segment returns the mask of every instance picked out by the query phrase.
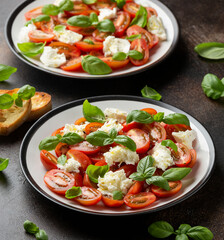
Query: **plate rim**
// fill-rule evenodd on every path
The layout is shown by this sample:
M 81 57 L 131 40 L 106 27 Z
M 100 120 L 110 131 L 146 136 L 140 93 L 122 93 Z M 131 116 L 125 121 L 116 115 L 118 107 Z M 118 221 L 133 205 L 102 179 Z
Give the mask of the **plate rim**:
M 182 202 L 190 197 L 200 190 L 209 180 L 214 170 L 215 164 L 215 149 L 213 141 L 211 136 L 207 130 L 197 119 L 193 117 L 189 114 L 184 111 L 169 104 L 162 102 L 141 97 L 129 95 L 103 95 L 101 96 L 96 96 L 85 98 L 75 100 L 64 104 L 60 106 L 55 108 L 43 116 L 33 124 L 24 137 L 20 147 L 19 157 L 20 159 L 20 166 L 24 175 L 33 188 L 39 192 L 43 196 L 49 200 L 63 207 L 65 207 L 74 211 L 96 215 L 109 216 L 123 216 L 141 214 L 151 213 L 163 210 L 173 206 Z M 198 128 L 205 138 L 207 142 L 209 148 L 209 152 L 210 164 L 205 176 L 200 181 L 194 188 L 181 198 L 175 201 L 168 203 L 163 206 L 153 209 L 144 211 L 144 208 L 141 212 L 125 213 L 106 213 L 95 211 L 90 211 L 72 207 L 68 205 L 61 201 L 54 198 L 45 192 L 34 180 L 29 172 L 26 162 L 26 155 L 29 143 L 31 139 L 41 125 L 55 115 L 70 108 L 78 106 L 82 104 L 85 99 L 87 99 L 91 102 L 104 101 L 113 100 L 117 100 L 136 101 L 154 104 L 168 109 L 175 112 L 179 112 L 187 115 L 190 121 Z
M 11 28 L 14 21 L 19 12 L 25 7 L 31 3 L 38 0 L 26 0 L 16 6 L 10 13 L 5 23 L 4 33 L 7 44 L 12 52 L 21 60 L 25 63 L 37 69 L 50 74 L 54 75 L 68 78 L 81 79 L 103 79 L 107 78 L 111 79 L 112 78 L 125 77 L 137 74 L 150 69 L 152 68 L 167 58 L 174 50 L 179 40 L 180 34 L 179 24 L 176 18 L 172 12 L 166 5 L 161 2 L 157 0 L 149 0 L 157 5 L 163 10 L 165 11 L 172 23 L 174 30 L 174 37 L 170 47 L 164 55 L 163 55 L 153 63 L 150 65 L 134 71 L 125 73 L 118 73 L 114 75 L 97 75 L 77 76 L 69 75 L 56 72 L 50 70 L 42 67 L 31 62 L 27 59 L 18 51 L 13 43 L 11 31 Z

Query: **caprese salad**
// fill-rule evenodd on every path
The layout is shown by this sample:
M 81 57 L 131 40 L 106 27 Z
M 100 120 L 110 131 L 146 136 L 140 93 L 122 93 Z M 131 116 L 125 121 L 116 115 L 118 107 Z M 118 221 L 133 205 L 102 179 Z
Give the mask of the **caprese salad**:
M 130 63 L 136 66 L 145 65 L 149 60 L 151 49 L 161 41 L 165 41 L 167 38 L 166 32 L 161 19 L 154 8 L 144 6 L 131 0 L 56 0 L 53 4 L 49 4 L 32 9 L 24 14 L 27 21 L 18 34 L 18 41 L 17 46 L 23 55 L 38 58 L 44 66 L 54 68 L 60 68 L 65 71 L 84 71 L 93 75 L 102 75 L 111 73 L 114 70 L 122 68 Z
M 101 201 L 108 207 L 119 207 L 126 205 L 132 209 L 137 209 L 147 207 L 158 199 L 173 196 L 181 190 L 182 184 L 181 180 L 190 173 L 196 161 L 196 152 L 193 148 L 192 144 L 196 138 L 196 132 L 191 129 L 189 120 L 185 115 L 178 113 L 169 114 L 165 116 L 163 112 L 158 112 L 154 109 L 150 108 L 146 108 L 139 110 L 134 110 L 128 113 L 124 111 L 114 108 L 106 108 L 104 111 L 85 100 L 83 104 L 83 117 L 76 119 L 74 123 L 68 123 L 53 132 L 51 136 L 47 137 L 39 143 L 40 159 L 44 167 L 48 170 L 44 177 L 44 182 L 49 189 L 54 192 L 83 205 L 88 206 L 97 204 Z

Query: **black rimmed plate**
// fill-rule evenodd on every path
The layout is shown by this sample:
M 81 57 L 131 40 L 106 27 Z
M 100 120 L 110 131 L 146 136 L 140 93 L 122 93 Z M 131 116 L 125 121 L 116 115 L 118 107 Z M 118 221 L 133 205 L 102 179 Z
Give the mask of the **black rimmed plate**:
M 146 64 L 142 66 L 134 66 L 131 64 L 119 70 L 115 71 L 108 75 L 90 75 L 84 72 L 66 72 L 58 68 L 50 68 L 43 65 L 39 60 L 32 58 L 27 57 L 21 54 L 17 46 L 19 31 L 24 25 L 26 21 L 25 20 L 24 14 L 28 11 L 36 7 L 55 2 L 52 0 L 28 0 L 30 1 L 25 1 L 15 8 L 15 9 L 10 15 L 6 23 L 5 32 L 6 39 L 8 44 L 10 48 L 16 56 L 26 63 L 38 69 L 55 75 L 74 78 L 92 79 L 96 79 L 118 77 L 125 76 L 137 73 L 148 69 L 154 66 L 159 63 L 167 57 L 173 50 L 178 40 L 179 30 L 177 22 L 174 16 L 170 10 L 162 3 L 157 0 L 135 0 L 140 2 L 145 6 L 150 6 L 156 9 L 164 24 L 168 37 L 167 41 L 164 41 L 157 45 L 150 53 L 150 61 Z
M 130 96 L 101 96 L 88 98 L 88 100 L 99 107 L 103 110 L 108 107 L 118 108 L 125 111 L 129 112 L 132 110 L 140 109 L 148 107 L 154 108 L 158 111 L 168 114 L 175 112 L 186 114 L 191 122 L 191 127 L 197 132 L 197 139 L 193 148 L 197 151 L 197 161 L 190 174 L 182 180 L 183 186 L 180 192 L 172 197 L 161 199 L 158 200 L 146 208 L 134 210 L 128 208 L 125 205 L 119 208 L 106 208 L 101 202 L 94 206 L 88 207 L 80 205 L 73 200 L 69 200 L 50 191 L 46 186 L 43 180 L 46 170 L 43 166 L 40 160 L 40 153 L 38 147 L 39 144 L 42 139 L 50 135 L 55 130 L 67 123 L 74 123 L 74 121 L 82 116 L 82 104 L 85 99 L 77 100 L 63 105 L 53 110 L 45 115 L 34 124 L 25 136 L 20 149 L 20 161 L 23 172 L 30 183 L 37 191 L 50 200 L 60 205 L 69 209 L 92 214 L 103 215 L 125 215 L 155 212 L 172 206 L 186 199 L 194 194 L 206 183 L 210 176 L 214 167 L 215 153 L 213 142 L 210 136 L 206 130 L 198 121 L 188 114 L 183 111 L 165 103 L 151 100 L 145 98 Z

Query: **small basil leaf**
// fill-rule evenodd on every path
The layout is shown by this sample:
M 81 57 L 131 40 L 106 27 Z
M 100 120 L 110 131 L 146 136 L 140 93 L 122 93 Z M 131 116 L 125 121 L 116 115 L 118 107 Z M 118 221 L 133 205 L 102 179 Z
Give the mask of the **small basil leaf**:
M 44 5 L 42 9 L 42 13 L 48 15 L 54 16 L 59 14 L 60 10 L 61 9 L 57 6 L 53 4 L 46 4 L 48 5 Z
M 0 64 L 0 82 L 3 81 L 8 80 L 11 75 L 12 74 L 17 71 L 17 68 L 16 68 L 2 64 Z
M 64 166 L 67 160 L 67 157 L 66 156 L 62 154 L 59 158 L 58 156 L 57 163 L 58 164 L 63 165 Z
M 94 42 L 88 39 L 85 39 L 82 41 L 91 45 L 94 45 Z
M 156 168 L 154 167 L 150 167 L 146 169 L 144 173 L 144 175 L 146 179 L 152 177 L 156 170 Z
M 177 181 L 182 179 L 189 174 L 192 170 L 191 168 L 172 168 L 167 170 L 162 174 L 162 178 L 163 177 L 169 181 Z
M 86 141 L 87 141 L 91 144 L 97 146 L 104 146 L 112 144 L 114 142 L 106 132 L 100 131 L 96 131 L 91 133 L 86 137 Z
M 54 31 L 61 32 L 65 31 L 66 30 L 66 26 L 64 25 L 57 25 L 54 27 Z
M 99 22 L 98 17 L 98 15 L 94 12 L 92 12 L 89 17 L 91 22 L 92 22 L 92 25 L 94 25 L 98 23 Z
M 142 6 L 140 6 L 139 10 L 137 12 L 135 17 L 132 21 L 130 25 L 130 26 L 135 25 L 137 25 L 143 28 L 146 26 L 147 22 L 147 16 L 148 16 L 146 8 L 145 8 Z
M 79 16 L 74 16 L 68 19 L 67 23 L 72 26 L 83 27 L 88 27 L 92 25 L 92 22 L 91 22 L 89 17 L 87 16 L 81 15 L 77 15 Z
M 2 171 L 6 169 L 8 165 L 9 161 L 9 159 L 7 158 L 0 158 L 0 171 Z
M 30 19 L 32 20 L 27 21 L 24 26 L 28 26 L 28 25 L 33 23 L 34 21 L 34 19 Z
M 131 111 L 127 116 L 126 121 L 128 123 L 129 123 L 133 121 L 141 123 L 146 123 L 148 124 L 153 122 L 154 121 L 152 116 L 148 113 L 144 111 L 136 110 Z
M 130 178 L 137 181 L 144 181 L 145 179 L 145 178 L 144 174 L 137 172 L 133 173 L 128 177 Z
M 83 141 L 85 139 L 83 138 L 78 134 L 73 132 L 69 132 L 69 133 L 64 134 L 61 139 L 60 141 L 63 143 L 67 143 L 68 145 L 72 145 Z
M 86 120 L 90 122 L 97 122 L 104 123 L 105 121 L 105 116 L 101 109 L 96 106 L 93 105 L 88 102 L 88 100 L 85 100 L 83 104 L 83 114 Z
M 183 232 L 183 234 L 187 233 L 187 231 L 192 227 L 188 224 L 181 224 L 178 229 L 182 235 Z
M 168 237 L 174 233 L 174 230 L 172 226 L 167 222 L 163 221 L 153 222 L 148 228 L 148 231 L 151 236 L 158 238 L 164 238 Z
M 181 235 L 177 235 L 175 239 L 176 240 L 189 240 L 188 236 L 185 234 L 179 234 Z
M 160 176 L 153 176 L 151 177 L 147 179 L 146 178 L 146 182 L 148 185 L 152 184 L 168 191 L 170 190 L 169 184 L 167 180 L 164 177 Z
M 118 144 L 120 144 L 126 147 L 130 150 L 134 152 L 136 151 L 136 144 L 132 139 L 127 136 L 123 135 L 118 135 L 115 139 L 114 137 L 114 142 Z
M 112 58 L 114 60 L 118 61 L 122 61 L 126 59 L 127 57 L 126 53 L 122 52 L 118 52 L 114 54 Z
M 137 166 L 137 172 L 142 173 L 144 174 L 147 169 L 153 166 L 154 159 L 150 156 L 149 155 L 145 157 L 140 160 Z
M 51 19 L 49 15 L 41 15 L 37 16 L 37 17 L 33 19 L 33 22 L 43 22 L 41 21 L 49 22 Z
M 163 140 L 161 143 L 162 146 L 170 147 L 171 148 L 176 152 L 178 151 L 178 147 L 177 146 L 172 140 L 168 139 L 167 140 Z
M 95 183 L 98 183 L 98 179 L 99 177 L 103 178 L 106 173 L 107 171 L 108 173 L 109 167 L 108 165 L 101 166 L 89 165 L 86 170 L 87 175 L 88 175 L 90 180 Z
M 48 236 L 44 230 L 39 230 L 35 235 L 36 239 L 39 240 L 48 240 Z
M 35 226 L 37 225 L 32 222 L 28 220 L 26 220 L 23 225 L 26 232 L 27 232 L 31 234 L 37 234 L 35 233 L 39 232 L 39 227 Z
M 106 19 L 104 20 L 99 22 L 96 27 L 100 32 L 110 32 L 114 33 L 115 31 L 115 27 L 112 21 L 108 19 Z
M 143 55 L 141 52 L 134 50 L 130 50 L 128 54 L 128 56 L 132 58 L 132 59 L 139 60 L 143 59 L 144 56 Z
M 224 78 L 222 78 L 221 81 L 224 86 Z
M 114 128 L 112 128 L 109 133 L 110 138 L 114 139 L 114 137 L 115 139 L 118 133 L 116 129 Z
M 24 56 L 32 57 L 36 56 L 42 53 L 43 53 L 44 48 L 45 44 L 43 43 L 25 42 L 27 43 L 18 43 L 17 45 L 22 54 L 26 55 Z
M 157 114 L 153 116 L 154 121 L 157 122 L 162 122 L 164 118 L 164 112 L 158 112 Z
M 21 87 L 17 93 L 18 94 L 18 98 L 20 98 L 24 100 L 28 100 L 34 96 L 36 91 L 37 90 L 33 87 L 29 85 L 23 85 L 25 86 Z
M 68 189 L 65 194 L 65 197 L 68 199 L 72 199 L 81 195 L 82 195 L 82 192 L 81 187 L 73 187 L 69 189 Z
M 18 96 L 15 100 L 15 102 L 16 106 L 21 107 L 23 107 L 23 102 L 21 98 L 19 97 Z
M 170 114 L 164 117 L 163 122 L 167 124 L 184 124 L 188 126 L 190 126 L 190 123 L 188 118 L 184 114 L 176 113 L 172 113 L 174 114 Z
M 123 199 L 123 195 L 122 191 L 114 191 L 113 194 L 113 199 L 116 200 L 122 200 Z
M 213 238 L 214 237 L 212 232 L 207 228 L 200 226 L 195 226 L 197 227 L 192 227 L 192 228 L 188 230 L 187 235 L 191 238 L 197 240 L 212 240 Z
M 39 146 L 39 150 L 45 150 L 49 151 L 54 150 L 60 141 L 57 136 L 51 136 L 47 137 L 40 142 Z
M 126 2 L 126 0 L 115 0 L 116 4 L 117 2 L 117 7 L 120 9 L 122 9 Z
M 126 38 L 127 40 L 132 41 L 136 39 L 140 39 L 141 38 L 141 34 L 133 34 L 135 35 L 127 36 Z
M 13 97 L 11 95 L 7 94 L 1 94 L 0 97 L 0 109 L 8 109 L 13 105 L 14 101 Z
M 74 7 L 74 2 L 70 0 L 64 0 L 60 1 L 59 5 L 60 11 L 72 11 Z
M 152 99 L 157 100 L 159 101 L 162 97 L 156 90 L 150 87 L 149 87 L 146 85 L 141 91 L 143 97 L 144 97 Z
M 83 3 L 88 5 L 96 3 L 97 0 L 82 0 Z

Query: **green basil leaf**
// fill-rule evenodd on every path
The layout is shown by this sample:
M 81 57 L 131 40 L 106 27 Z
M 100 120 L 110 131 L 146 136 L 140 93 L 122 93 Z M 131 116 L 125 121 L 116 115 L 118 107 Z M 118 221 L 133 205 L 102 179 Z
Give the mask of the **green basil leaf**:
M 123 195 L 122 191 L 114 191 L 113 194 L 113 199 L 116 200 L 122 200 L 123 199 Z
M 49 15 L 40 15 L 35 18 L 33 20 L 32 18 L 33 22 L 43 22 L 41 21 L 49 22 L 51 19 Z
M 135 17 L 132 21 L 130 25 L 130 26 L 135 25 L 137 25 L 143 28 L 146 26 L 147 22 L 147 16 L 148 16 L 146 8 L 145 8 L 142 6 L 140 6 L 139 10 L 137 12 Z
M 157 114 L 153 116 L 154 121 L 157 122 L 162 122 L 164 118 L 164 112 L 158 112 Z
M 39 230 L 35 235 L 36 239 L 39 240 L 48 240 L 48 236 L 44 230 Z
M 82 62 L 81 63 L 84 70 L 85 71 L 92 75 L 103 75 L 108 74 L 112 72 L 112 69 L 105 63 L 100 59 L 94 56 L 88 55 L 87 55 L 82 58 Z
M 224 43 L 214 42 L 208 42 L 206 43 L 202 43 L 196 46 L 194 50 L 202 57 L 208 59 L 216 60 L 223 59 L 224 59 Z
M 57 25 L 54 27 L 54 31 L 61 32 L 65 31 L 66 30 L 66 26 L 64 25 Z
M 186 115 L 178 113 L 172 113 L 174 114 L 170 114 L 164 117 L 163 122 L 167 124 L 186 124 L 184 125 L 190 126 L 190 124 L 189 120 Z
M 97 122 L 104 123 L 105 121 L 105 116 L 102 110 L 96 106 L 93 105 L 88 102 L 88 100 L 85 100 L 83 104 L 83 114 L 87 121 L 92 122 Z
M 137 172 L 142 173 L 144 174 L 148 168 L 149 168 L 153 167 L 153 163 L 154 161 L 153 157 L 152 157 L 149 155 L 145 157 L 140 160 L 137 166 Z
M 147 179 L 146 178 L 146 182 L 148 185 L 152 184 L 168 191 L 170 190 L 169 184 L 167 180 L 164 177 L 160 176 L 153 176 L 151 177 Z
M 128 54 L 128 56 L 132 58 L 132 59 L 139 60 L 143 59 L 144 56 L 143 55 L 141 52 L 134 50 L 130 50 Z
M 115 139 L 118 133 L 116 129 L 114 128 L 112 128 L 109 133 L 110 138 L 114 139 L 114 137 Z
M 181 235 L 177 235 L 175 239 L 176 240 L 189 240 L 188 236 L 185 234 L 179 234 Z
M 122 61 L 126 59 L 127 58 L 127 54 L 123 52 L 118 52 L 113 55 L 112 59 L 118 61 Z
M 78 16 L 74 16 L 68 19 L 67 22 L 68 24 L 72 26 L 83 27 L 88 27 L 92 25 L 92 22 L 91 22 L 89 17 L 88 16 L 80 15 L 76 15 Z
M 209 97 L 213 99 L 217 99 L 221 97 L 224 97 L 224 85 L 220 79 L 216 76 L 213 74 L 206 74 L 205 77 L 204 77 L 201 85 L 203 90 L 207 97 Z
M 14 101 L 13 97 L 11 95 L 7 94 L 1 94 L 0 97 L 0 109 L 8 109 L 13 105 Z
M 0 158 L 0 171 L 2 171 L 6 169 L 8 165 L 9 161 L 9 159 L 7 158 Z
M 37 43 L 31 42 L 27 42 L 25 43 L 18 43 L 17 45 L 22 54 L 26 55 L 24 56 L 33 57 L 39 55 L 39 54 L 43 53 L 44 48 L 45 44 L 46 43 Z
M 146 169 L 144 173 L 145 179 L 152 177 L 156 170 L 156 168 L 154 167 L 150 167 Z
M 162 97 L 156 90 L 150 87 L 149 87 L 146 85 L 141 91 L 143 97 L 152 99 L 157 100 L 159 101 Z
M 31 234 L 37 234 L 35 233 L 39 232 L 39 227 L 35 226 L 37 225 L 32 222 L 28 220 L 26 220 L 23 225 L 26 232 L 27 232 Z
M 96 27 L 100 32 L 110 32 L 114 33 L 115 31 L 115 27 L 112 21 L 108 19 L 106 19 L 104 20 L 99 22 Z
M 88 39 L 84 39 L 83 42 L 85 42 L 89 44 L 94 45 L 94 42 Z
M 46 4 L 48 5 L 44 5 L 42 9 L 42 13 L 48 15 L 54 16 L 59 14 L 60 12 L 60 8 L 57 6 L 53 4 Z
M 133 121 L 141 123 L 145 123 L 148 124 L 154 122 L 153 117 L 148 113 L 144 111 L 136 110 L 134 110 L 130 112 L 127 116 L 126 120 L 127 124 Z
M 74 2 L 70 0 L 62 0 L 59 4 L 60 11 L 72 11 L 74 7 Z
M 87 175 L 88 175 L 90 180 L 95 183 L 98 183 L 98 179 L 99 177 L 103 178 L 106 173 L 107 171 L 108 173 L 109 167 L 108 165 L 101 166 L 89 165 L 86 170 Z
M 2 64 L 0 64 L 0 82 L 3 81 L 8 80 L 11 75 L 12 74 L 17 71 L 17 68 L 16 68 Z
M 110 137 L 106 132 L 100 131 L 96 131 L 91 133 L 86 137 L 86 141 L 87 141 L 91 144 L 97 146 L 104 146 L 112 144 L 114 141 L 114 140 L 110 138 Z
M 197 227 L 192 227 L 192 228 L 188 230 L 187 235 L 191 238 L 195 240 L 212 240 L 213 238 L 214 237 L 212 232 L 207 228 L 200 226 L 195 226 Z
M 18 98 L 20 98 L 24 100 L 28 100 L 34 96 L 36 91 L 37 90 L 33 87 L 29 85 L 23 85 L 25 86 L 21 87 L 17 93 L 18 94 Z
M 188 230 L 192 227 L 188 224 L 181 224 L 178 229 L 181 234 L 184 234 L 188 232 Z
M 94 12 L 92 12 L 89 17 L 92 24 L 92 25 L 96 25 L 99 21 L 98 19 L 98 15 Z
M 120 9 L 122 9 L 126 2 L 126 0 L 115 0 L 116 4 L 117 2 L 117 7 Z
M 151 236 L 158 238 L 164 238 L 168 237 L 174 233 L 174 229 L 173 228 L 168 222 L 164 221 L 158 221 L 153 223 L 148 227 L 148 231 Z
M 15 102 L 16 106 L 21 107 L 23 107 L 23 102 L 21 98 L 19 97 L 18 96 L 15 100 Z
M 72 145 L 83 141 L 85 139 L 83 138 L 78 134 L 73 132 L 69 132 L 65 134 L 64 134 L 61 139 L 60 142 L 65 143 L 69 144 L 67 145 Z
M 49 151 L 54 150 L 60 141 L 60 139 L 56 136 L 50 136 L 48 137 L 47 137 L 40 142 L 39 146 L 39 150 L 45 150 Z
M 63 165 L 64 166 L 67 160 L 67 158 L 63 153 L 59 158 L 58 156 L 57 163 L 58 164 Z
M 171 148 L 176 152 L 178 151 L 178 147 L 177 146 L 172 140 L 168 139 L 167 140 L 163 140 L 161 143 L 162 146 L 170 147 Z
M 136 39 L 140 39 L 141 38 L 141 34 L 133 34 L 135 35 L 127 36 L 126 38 L 127 40 L 132 41 Z
M 222 78 L 221 81 L 224 86 L 224 78 Z
M 93 4 L 97 2 L 97 0 L 82 0 L 83 3 L 88 5 Z
M 130 150 L 134 152 L 136 151 L 136 144 L 132 139 L 127 136 L 123 135 L 118 135 L 115 139 L 114 137 L 114 142 L 118 144 L 120 144 L 126 147 Z
M 163 177 L 169 181 L 177 181 L 182 179 L 189 174 L 192 170 L 191 168 L 172 168 L 167 170 L 162 174 L 162 178 Z
M 68 199 L 72 199 L 74 198 L 82 195 L 82 192 L 81 187 L 73 187 L 69 189 L 68 189 L 65 194 L 65 197 Z
M 28 25 L 33 23 L 34 21 L 34 19 L 32 19 L 28 21 L 24 24 L 24 26 L 28 26 Z
M 128 177 L 130 178 L 137 181 L 144 181 L 146 179 L 144 175 L 144 174 L 137 172 L 133 173 Z

